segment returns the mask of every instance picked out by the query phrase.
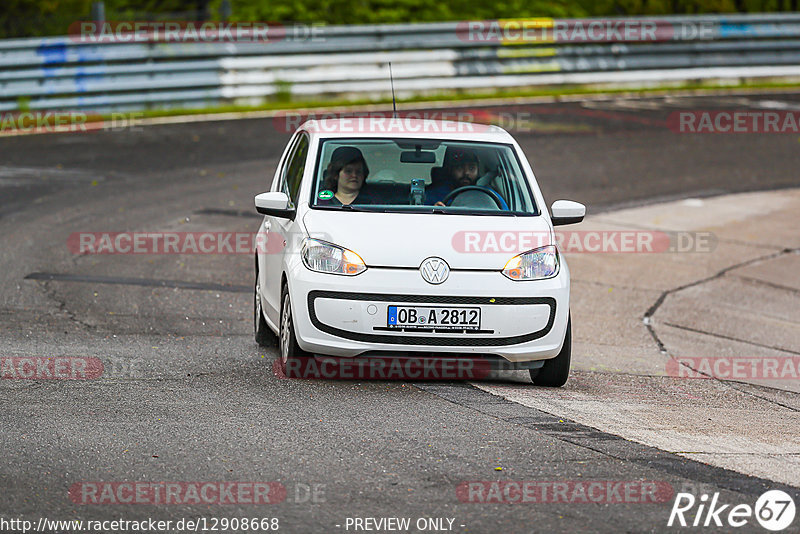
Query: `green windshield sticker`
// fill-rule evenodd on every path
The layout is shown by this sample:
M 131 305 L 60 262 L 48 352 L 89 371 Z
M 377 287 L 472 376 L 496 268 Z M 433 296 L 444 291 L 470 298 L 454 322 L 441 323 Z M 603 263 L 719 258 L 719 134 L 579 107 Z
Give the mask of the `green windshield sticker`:
M 333 198 L 334 194 L 332 191 L 328 190 L 323 190 L 319 192 L 318 197 L 319 199 L 323 200 L 327 200 Z

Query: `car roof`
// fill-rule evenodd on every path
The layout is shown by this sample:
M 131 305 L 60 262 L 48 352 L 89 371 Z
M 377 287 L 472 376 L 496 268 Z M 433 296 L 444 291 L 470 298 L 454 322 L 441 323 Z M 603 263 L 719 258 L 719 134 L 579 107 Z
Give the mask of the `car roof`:
M 505 130 L 496 126 L 469 122 L 423 119 L 404 117 L 348 117 L 332 119 L 315 119 L 304 122 L 298 129 L 305 131 L 315 137 L 326 138 L 396 138 L 435 139 L 465 141 L 480 141 L 502 143 L 513 143 L 513 137 Z

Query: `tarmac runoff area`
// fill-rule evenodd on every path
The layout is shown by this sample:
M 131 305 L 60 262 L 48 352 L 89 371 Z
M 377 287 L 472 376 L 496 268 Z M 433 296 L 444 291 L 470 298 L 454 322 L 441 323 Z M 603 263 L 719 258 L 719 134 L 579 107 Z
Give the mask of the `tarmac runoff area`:
M 531 388 L 525 372 L 510 372 L 507 378 L 527 384 L 473 383 L 486 392 L 631 440 L 716 466 L 793 485 L 800 479 L 800 188 L 677 201 L 590 216 L 580 225 L 561 227 L 566 231 L 666 231 L 673 247 L 689 250 L 657 253 L 566 253 L 572 276 L 571 308 L 573 327 L 572 375 L 562 389 Z M 689 245 L 690 238 L 700 239 L 700 244 Z

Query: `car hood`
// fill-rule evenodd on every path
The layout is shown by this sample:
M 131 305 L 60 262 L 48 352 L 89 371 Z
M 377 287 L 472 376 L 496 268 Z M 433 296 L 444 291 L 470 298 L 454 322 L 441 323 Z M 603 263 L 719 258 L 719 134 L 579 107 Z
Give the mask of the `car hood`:
M 554 243 L 552 228 L 543 216 L 526 217 L 354 212 L 312 209 L 302 217 L 306 230 L 311 237 L 334 243 L 358 253 L 368 266 L 417 268 L 428 257 L 435 256 L 444 259 L 452 269 L 502 269 L 511 257 L 527 250 Z

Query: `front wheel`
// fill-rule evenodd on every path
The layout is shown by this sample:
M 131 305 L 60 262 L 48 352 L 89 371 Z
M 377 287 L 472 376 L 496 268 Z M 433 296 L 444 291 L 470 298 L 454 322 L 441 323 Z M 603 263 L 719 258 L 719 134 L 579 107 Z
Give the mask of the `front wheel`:
M 543 367 L 529 370 L 534 385 L 548 387 L 560 387 L 564 385 L 568 379 L 571 360 L 571 315 L 568 319 L 568 323 L 562 348 L 558 355 L 554 358 L 546 361 Z
M 290 298 L 287 287 L 285 286 L 282 293 L 281 322 L 279 343 L 280 347 L 280 363 L 281 369 L 286 377 L 293 378 L 301 378 L 303 374 L 302 369 L 304 364 L 307 362 L 310 355 L 299 347 L 296 336 L 293 321 Z

